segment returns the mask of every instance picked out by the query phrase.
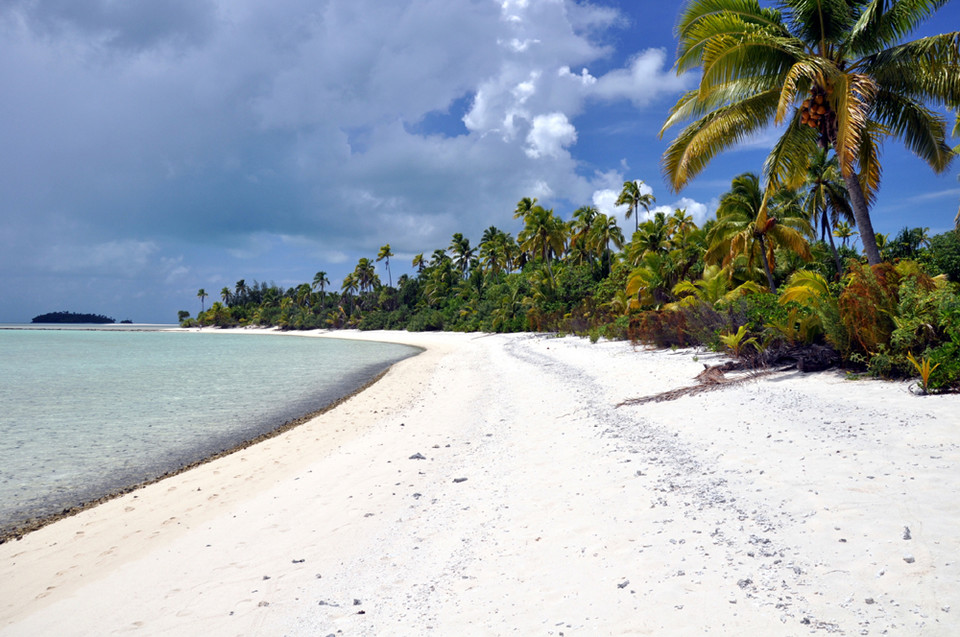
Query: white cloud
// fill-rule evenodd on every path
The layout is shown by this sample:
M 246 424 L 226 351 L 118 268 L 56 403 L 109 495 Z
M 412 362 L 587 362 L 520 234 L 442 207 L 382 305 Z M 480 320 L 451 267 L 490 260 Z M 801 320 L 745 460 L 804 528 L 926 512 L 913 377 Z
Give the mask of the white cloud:
M 577 139 L 577 133 L 575 128 L 563 113 L 552 113 L 548 115 L 539 115 L 534 118 L 532 128 L 527 137 L 528 146 L 525 150 L 529 157 L 537 158 L 546 156 L 551 157 L 556 157 L 562 152 L 564 148 L 575 143 Z
M 628 99 L 641 107 L 664 95 L 672 95 L 688 88 L 691 80 L 686 76 L 677 76 L 671 69 L 667 68 L 666 53 L 663 49 L 647 49 L 633 58 L 628 68 L 614 70 L 600 77 L 591 89 L 591 95 L 607 100 Z

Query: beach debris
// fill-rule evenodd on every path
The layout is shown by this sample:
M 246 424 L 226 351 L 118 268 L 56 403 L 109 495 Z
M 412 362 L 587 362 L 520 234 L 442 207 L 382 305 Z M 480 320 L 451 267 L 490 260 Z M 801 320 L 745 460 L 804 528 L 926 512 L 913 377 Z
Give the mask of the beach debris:
M 361 600 L 359 599 L 354 598 L 353 600 L 353 604 L 354 606 L 358 606 L 362 604 Z
M 753 580 L 749 578 L 738 580 L 737 584 L 740 589 L 745 589 L 753 584 Z
M 294 564 L 300 564 L 305 562 L 305 559 L 293 559 L 292 562 Z
M 629 585 L 630 581 L 628 580 L 624 580 L 624 581 L 616 585 L 619 589 L 623 589 L 627 587 Z
M 699 385 L 683 387 L 649 396 L 625 400 L 615 406 L 618 408 L 624 406 L 647 404 L 653 402 L 662 402 L 675 400 L 682 397 L 695 395 L 704 392 L 737 385 L 749 381 L 756 380 L 762 377 L 785 371 L 785 369 L 771 369 L 760 371 L 750 371 L 740 376 L 733 378 L 726 377 L 725 372 L 742 370 L 741 366 L 729 360 L 726 364 L 712 366 L 704 365 L 704 370 L 695 377 Z
M 911 533 L 909 527 L 905 526 L 904 529 L 902 536 L 903 541 L 904 540 L 911 540 L 912 538 Z
M 418 452 L 408 458 L 411 460 L 424 460 L 427 458 Z
M 903 557 L 904 562 L 911 564 L 915 562 L 915 558 L 912 555 L 908 554 Z
M 864 600 L 866 604 L 870 605 L 875 604 L 875 602 L 874 598 L 870 597 L 869 597 Z
M 465 477 L 459 477 L 461 478 L 456 478 L 452 481 L 455 483 L 461 483 L 467 481 L 467 478 Z

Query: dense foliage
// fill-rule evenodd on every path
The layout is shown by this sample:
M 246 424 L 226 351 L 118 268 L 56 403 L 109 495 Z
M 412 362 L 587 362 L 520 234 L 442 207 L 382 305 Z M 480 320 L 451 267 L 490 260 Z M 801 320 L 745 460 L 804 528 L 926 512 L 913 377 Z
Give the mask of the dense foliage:
M 36 316 L 30 321 L 33 323 L 56 323 L 60 324 L 65 323 L 110 324 L 115 323 L 115 319 L 105 316 L 97 314 L 75 313 L 66 311 L 48 313 Z
M 590 207 L 579 208 L 566 222 L 531 198 L 519 202 L 516 214 L 523 227 L 516 236 L 494 227 L 487 228 L 477 246 L 458 232 L 447 248 L 413 258 L 414 275 L 400 275 L 395 286 L 382 284 L 373 259 L 363 257 L 344 278 L 340 291 L 330 290 L 328 273 L 319 271 L 312 282 L 285 289 L 261 282 L 238 281 L 195 318 L 180 312 L 182 326 L 277 326 L 284 329 L 345 328 L 509 332 L 530 330 L 572 333 L 591 337 L 626 338 L 658 346 L 704 346 L 764 362 L 776 353 L 807 346 L 827 347 L 848 365 L 883 376 L 915 375 L 910 357 L 940 365 L 932 373 L 930 389 L 957 387 L 960 375 L 960 234 L 952 231 L 929 238 L 926 228 L 905 229 L 893 239 L 877 237 L 887 261 L 873 267 L 850 245 L 851 233 L 838 219 L 831 232 L 840 244 L 833 247 L 817 236 L 804 193 L 780 193 L 768 207 L 755 210 L 761 185 L 754 175 L 740 175 L 722 197 L 717 217 L 699 226 L 685 210 L 649 214 L 627 243 L 615 220 Z

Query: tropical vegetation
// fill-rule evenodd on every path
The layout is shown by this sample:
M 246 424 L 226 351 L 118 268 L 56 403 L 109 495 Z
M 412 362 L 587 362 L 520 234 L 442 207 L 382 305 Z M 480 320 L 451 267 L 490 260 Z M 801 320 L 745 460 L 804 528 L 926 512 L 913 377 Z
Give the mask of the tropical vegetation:
M 520 200 L 513 211 L 517 226 L 511 230 L 489 226 L 475 245 L 462 232 L 453 234 L 448 245 L 412 256 L 412 273 L 392 279 L 390 243 L 343 274 L 339 291 L 332 289 L 328 272 L 318 271 L 311 282 L 288 287 L 240 280 L 206 310 L 204 289 L 198 291 L 202 311 L 194 319 L 181 310 L 182 325 L 258 325 L 285 329 L 346 328 L 507 332 L 530 330 L 624 339 L 661 347 L 701 346 L 728 352 L 753 365 L 793 363 L 806 371 L 834 364 L 885 377 L 919 375 L 923 392 L 960 389 L 960 228 L 931 236 L 928 227 L 905 227 L 892 237 L 874 232 L 868 211 L 880 186 L 879 146 L 887 138 L 898 139 L 936 171 L 944 171 L 956 154 L 947 142 L 945 110 L 960 111 L 960 32 L 901 42 L 944 1 L 783 0 L 770 9 L 753 0 L 694 0 L 686 4 L 679 19 L 678 73 L 699 69 L 700 85 L 680 98 L 662 129 L 684 125 L 661 159 L 668 183 L 681 189 L 719 153 L 773 122 L 782 131 L 763 166 L 733 178 L 713 218 L 697 221 L 685 210 L 659 206 L 642 180 L 626 180 L 617 200 L 635 229 L 628 237 L 613 216 L 585 204 L 566 219 L 530 196 Z M 382 261 L 386 285 L 376 269 Z

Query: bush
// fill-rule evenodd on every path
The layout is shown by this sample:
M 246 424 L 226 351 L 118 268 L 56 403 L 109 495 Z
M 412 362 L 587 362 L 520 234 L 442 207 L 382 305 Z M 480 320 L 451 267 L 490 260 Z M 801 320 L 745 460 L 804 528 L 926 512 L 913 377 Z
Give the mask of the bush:
M 960 234 L 956 231 L 951 231 L 931 237 L 929 248 L 925 251 L 924 260 L 928 267 L 929 273 L 934 276 L 941 274 L 946 275 L 952 283 L 960 283 Z

